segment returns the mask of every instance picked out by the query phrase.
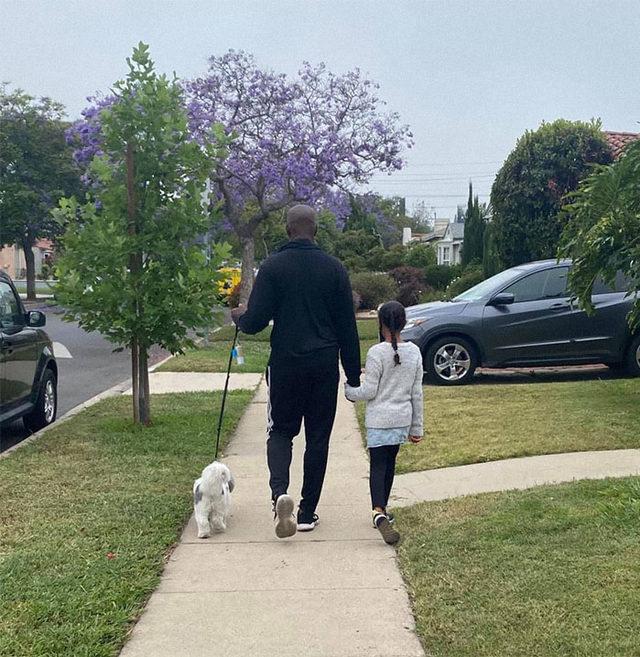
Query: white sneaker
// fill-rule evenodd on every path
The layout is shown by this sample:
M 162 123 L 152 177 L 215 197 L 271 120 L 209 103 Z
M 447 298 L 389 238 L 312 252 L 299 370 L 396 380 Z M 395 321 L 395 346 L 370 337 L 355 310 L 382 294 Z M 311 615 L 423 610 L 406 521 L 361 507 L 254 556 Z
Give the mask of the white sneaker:
M 278 496 L 275 506 L 275 533 L 278 538 L 286 538 L 295 535 L 297 530 L 297 523 L 294 514 L 294 503 L 292 498 L 286 494 Z
M 319 519 L 317 515 L 313 514 L 311 521 L 306 522 L 302 522 L 298 521 L 297 524 L 297 531 L 306 532 L 314 530 L 319 523 Z

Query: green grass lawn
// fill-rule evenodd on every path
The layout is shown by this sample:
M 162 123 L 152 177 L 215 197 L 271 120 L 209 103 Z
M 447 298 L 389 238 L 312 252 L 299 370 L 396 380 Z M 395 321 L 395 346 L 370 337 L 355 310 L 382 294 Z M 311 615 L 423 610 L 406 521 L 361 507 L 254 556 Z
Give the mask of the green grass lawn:
M 398 525 L 403 538 L 399 548 L 400 565 L 412 599 L 418 633 L 429 656 L 440 657 L 630 657 L 640 655 L 640 479 L 631 479 L 583 482 L 516 492 L 469 497 L 440 503 L 426 503 L 397 511 Z
M 225 372 L 228 365 L 229 352 L 233 338 L 234 330 L 233 326 L 225 326 L 210 335 L 207 346 L 189 350 L 183 356 L 176 356 L 160 367 L 157 371 Z M 255 335 L 240 334 L 239 339 L 245 358 L 245 364 L 241 366 L 232 362 L 232 372 L 264 372 L 267 366 L 270 350 L 269 342 L 271 331 L 271 327 Z M 361 360 L 364 365 L 367 349 L 378 341 L 377 336 L 377 322 L 370 320 L 358 320 L 358 329 L 361 340 Z
M 226 372 L 227 368 L 231 344 L 216 341 L 211 343 L 210 346 L 187 350 L 184 355 L 176 356 L 159 367 L 156 371 L 203 372 Z M 238 365 L 234 358 L 231 369 L 232 372 L 265 372 L 270 352 L 269 342 L 255 340 L 250 342 L 242 340 L 241 345 L 245 359 L 244 365 Z
M 418 445 L 403 445 L 398 458 L 398 473 L 522 456 L 577 451 L 640 447 L 640 379 L 613 379 L 554 383 L 478 384 L 454 388 L 428 386 L 424 388 L 425 408 L 425 440 Z M 362 425 L 364 418 L 364 405 L 358 405 L 358 415 Z
M 357 320 L 358 333 L 361 340 L 378 340 L 378 324 L 377 320 Z M 234 333 L 234 327 L 230 325 L 226 325 L 210 335 L 210 341 L 232 342 Z M 240 334 L 240 339 L 242 342 L 253 341 L 261 341 L 268 342 L 271 334 L 271 327 L 268 328 L 255 335 Z
M 194 479 L 213 456 L 217 412 L 221 394 L 190 394 L 154 396 L 152 402 L 153 426 L 147 429 L 135 428 L 130 421 L 130 399 L 118 398 L 101 402 L 0 461 L 0 655 L 8 657 L 114 657 L 120 650 L 126 635 L 158 581 L 165 559 L 191 512 L 191 488 Z M 228 439 L 253 393 L 246 391 L 229 392 L 223 438 Z

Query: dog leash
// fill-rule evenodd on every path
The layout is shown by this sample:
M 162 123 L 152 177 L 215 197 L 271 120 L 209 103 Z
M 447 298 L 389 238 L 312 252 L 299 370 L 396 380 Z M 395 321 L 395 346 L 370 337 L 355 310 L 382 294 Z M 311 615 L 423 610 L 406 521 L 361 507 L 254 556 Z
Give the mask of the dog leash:
M 221 430 L 227 395 L 230 376 L 230 372 L 237 341 L 239 330 L 239 328 L 236 324 L 233 342 L 229 355 L 228 365 L 225 384 L 223 394 L 221 407 L 217 431 L 216 444 L 215 448 L 214 461 L 217 460 L 218 455 Z

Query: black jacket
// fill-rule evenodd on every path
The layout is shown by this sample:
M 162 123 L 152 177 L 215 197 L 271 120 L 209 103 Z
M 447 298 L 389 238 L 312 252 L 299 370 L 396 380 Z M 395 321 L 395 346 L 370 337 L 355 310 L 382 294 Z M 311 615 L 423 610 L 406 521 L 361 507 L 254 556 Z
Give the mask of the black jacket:
M 274 323 L 271 339 L 271 351 L 270 364 L 285 367 L 322 365 L 337 361 L 338 353 L 350 385 L 358 386 L 361 372 L 359 340 L 356 325 L 351 287 L 347 273 L 340 261 L 324 252 L 314 243 L 308 240 L 293 240 L 267 259 L 260 267 L 246 312 L 238 321 L 239 327 L 245 333 L 254 334 L 264 329 L 273 318 Z

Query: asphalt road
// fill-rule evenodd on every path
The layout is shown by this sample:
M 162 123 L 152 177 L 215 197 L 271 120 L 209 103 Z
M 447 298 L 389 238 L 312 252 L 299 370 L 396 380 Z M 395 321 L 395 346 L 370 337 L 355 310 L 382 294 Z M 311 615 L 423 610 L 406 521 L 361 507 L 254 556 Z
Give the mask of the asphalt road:
M 98 333 L 87 333 L 75 323 L 64 322 L 59 308 L 32 306 L 46 313 L 47 319 L 45 329 L 53 342 L 59 370 L 58 391 L 58 417 L 80 404 L 100 393 L 130 378 L 130 356 L 128 351 L 113 353 L 113 346 Z M 29 435 L 20 421 L 2 429 L 0 437 L 0 452 Z M 163 351 L 155 348 L 150 356 L 150 365 L 167 355 Z

